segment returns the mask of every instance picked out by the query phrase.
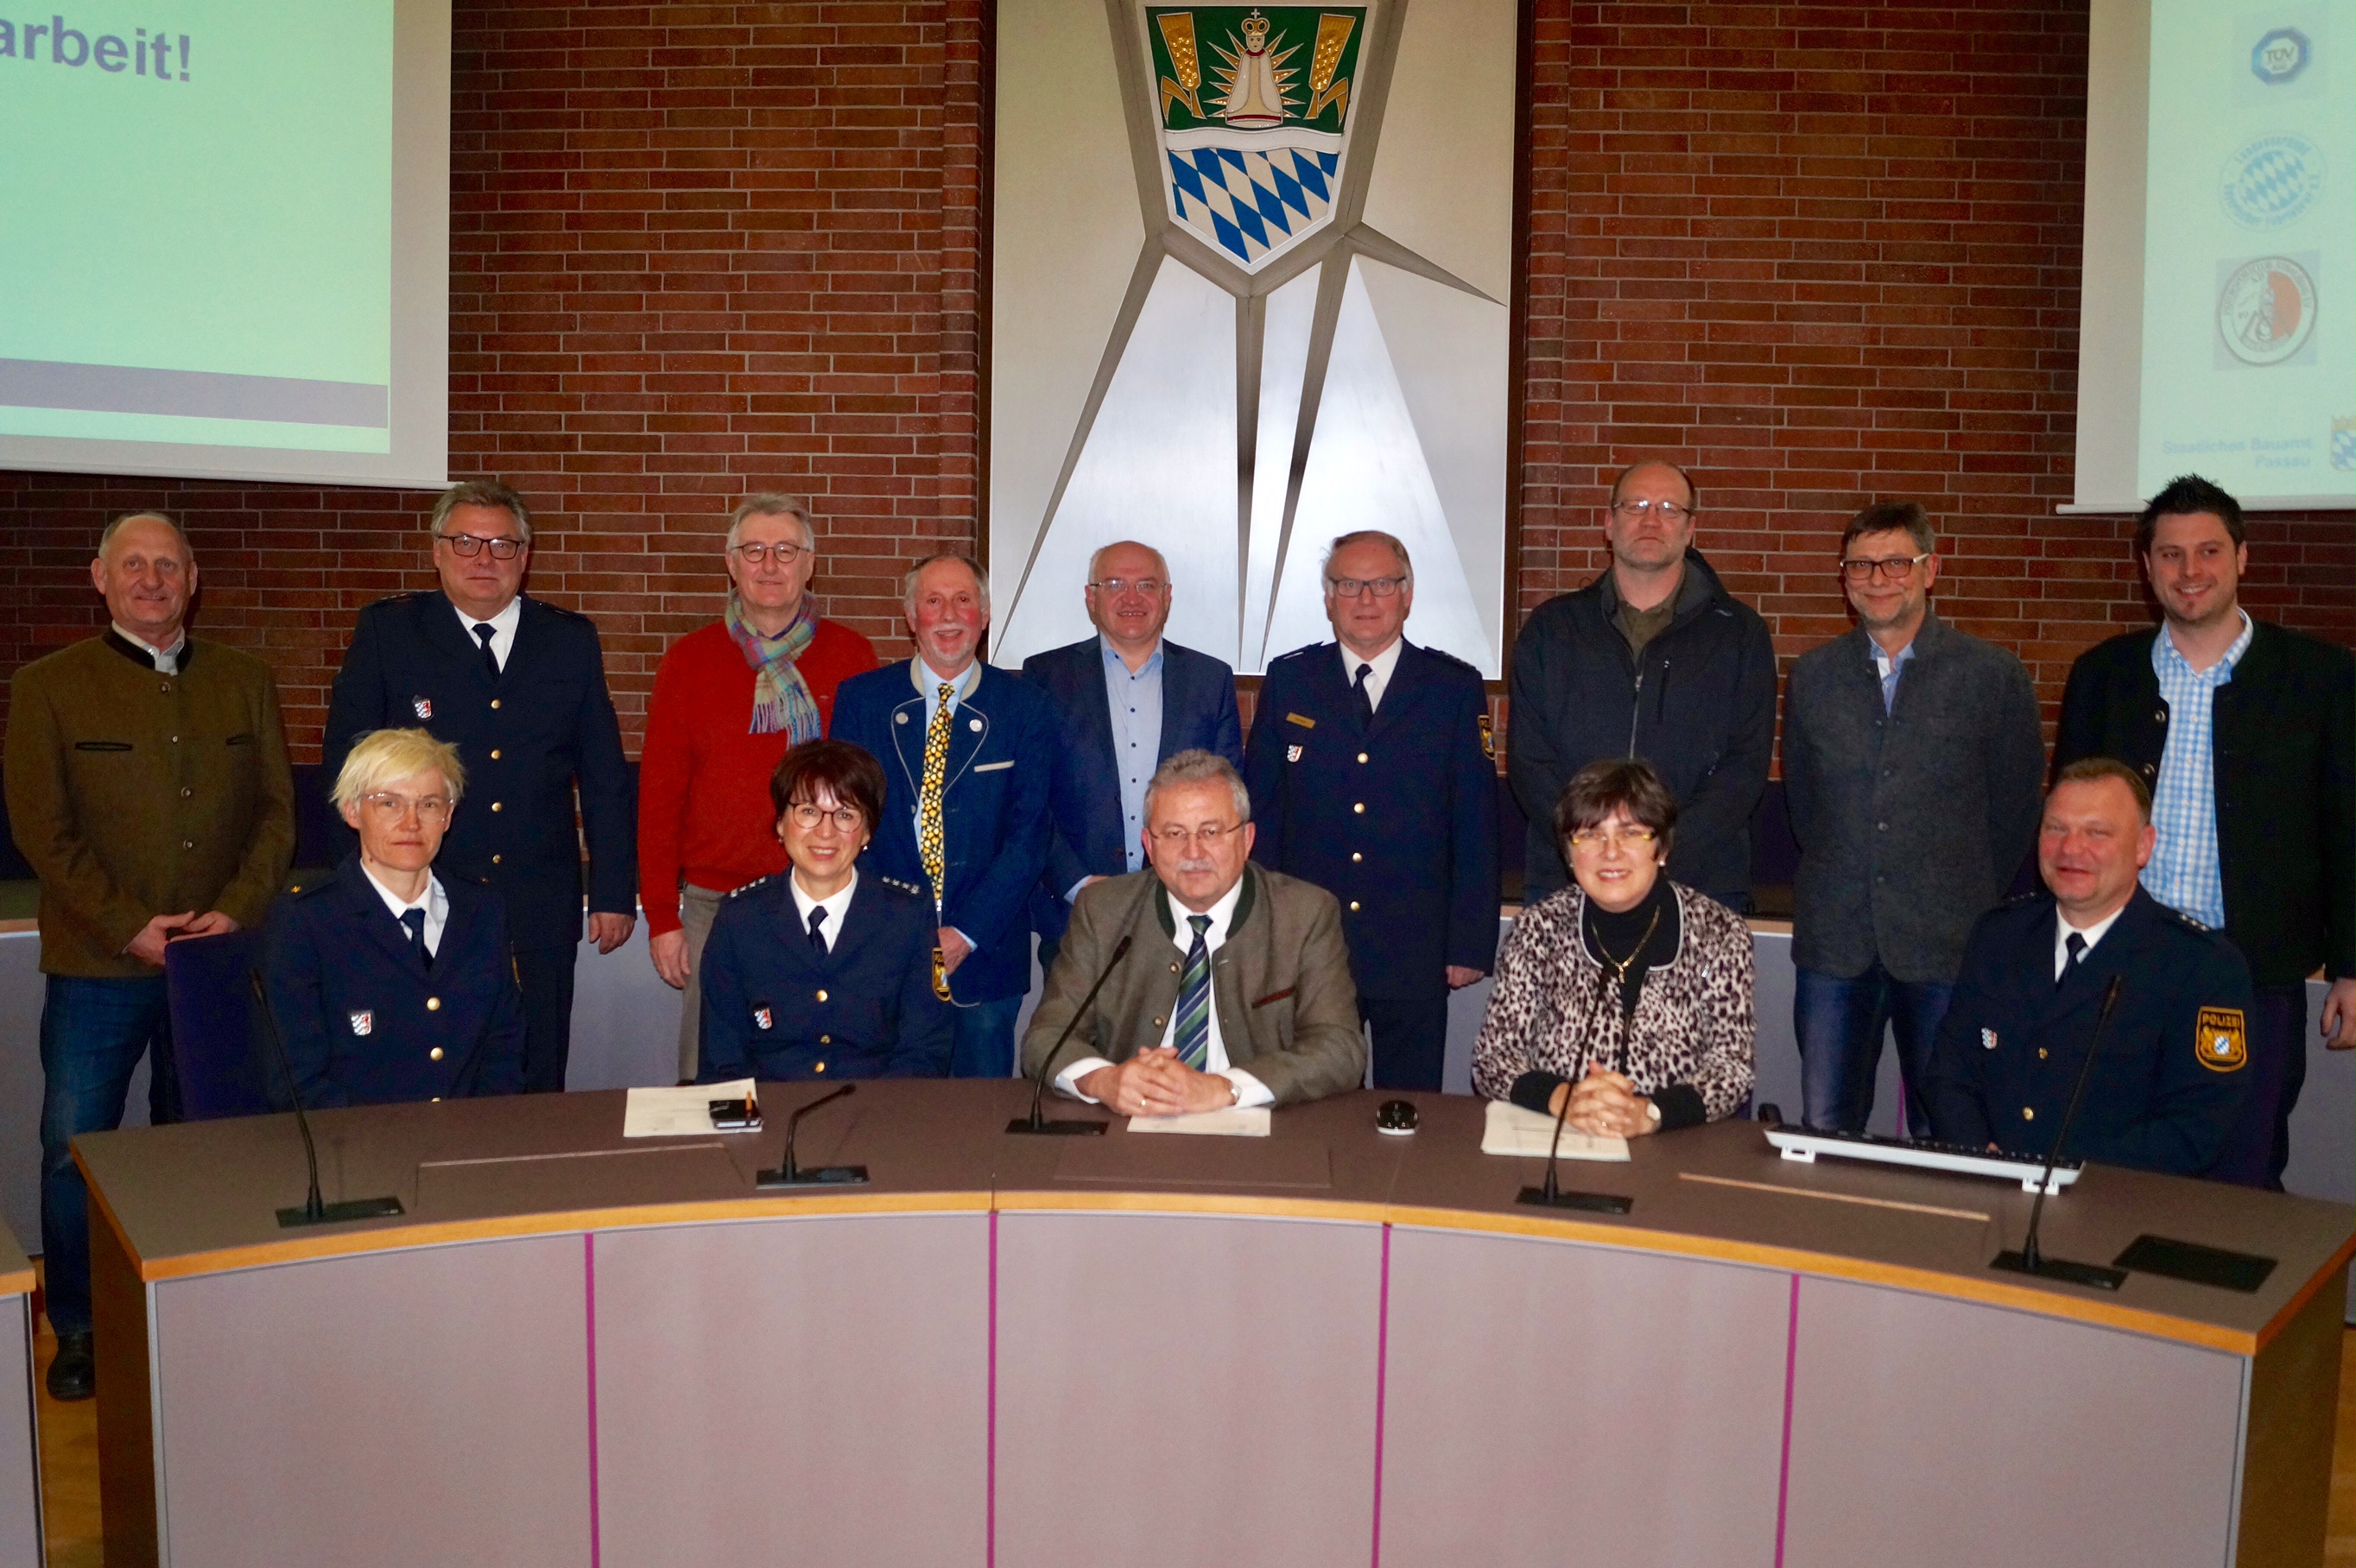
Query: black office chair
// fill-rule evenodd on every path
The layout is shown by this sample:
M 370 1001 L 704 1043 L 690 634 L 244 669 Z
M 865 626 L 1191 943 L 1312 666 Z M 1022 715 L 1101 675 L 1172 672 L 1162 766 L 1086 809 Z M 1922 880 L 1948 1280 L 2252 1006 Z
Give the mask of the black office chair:
M 273 1109 L 264 1092 L 264 1075 L 252 1046 L 251 976 L 261 956 L 262 933 L 241 930 L 220 935 L 182 939 L 166 944 L 165 967 L 175 1059 L 185 1119 L 191 1121 L 262 1115 Z

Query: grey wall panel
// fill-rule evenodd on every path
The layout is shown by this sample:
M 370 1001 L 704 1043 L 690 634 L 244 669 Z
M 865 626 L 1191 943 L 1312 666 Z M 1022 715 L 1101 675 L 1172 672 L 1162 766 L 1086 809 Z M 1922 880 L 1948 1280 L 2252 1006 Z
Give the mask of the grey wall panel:
M 168 1563 L 175 1568 L 241 1568 L 482 1563 L 579 1568 L 590 1555 L 587 1360 L 583 1241 L 570 1234 L 365 1255 L 162 1282 L 155 1287 Z
M 1384 1430 L 1381 1560 L 1386 1568 L 1553 1562 L 1769 1568 L 1773 1562 L 1792 1279 L 1783 1273 L 1538 1240 L 1398 1229 L 1392 1238 Z
M 41 1516 L 29 1296 L 0 1296 L 0 1568 L 41 1568 L 45 1551 Z
M 985 1556 L 988 1443 L 989 1216 L 979 1213 L 786 1220 L 600 1233 L 595 1249 L 601 1543 L 604 1568 L 759 1563 L 979 1565 Z
M 1371 1545 L 1381 1230 L 1377 1226 L 1300 1221 L 1115 1213 L 1014 1213 L 1000 1217 L 996 1561 L 1026 1568 L 1118 1563 L 1127 1568 L 1365 1567 Z
M 2058 1568 L 2218 1568 L 2228 1560 L 2244 1360 L 2100 1328 L 1871 1286 L 1808 1279 L 1801 1285 L 1784 1561 L 1794 1568 L 1905 1563 L 1911 1568 L 1984 1568 L 1992 1563 L 2040 1563 Z

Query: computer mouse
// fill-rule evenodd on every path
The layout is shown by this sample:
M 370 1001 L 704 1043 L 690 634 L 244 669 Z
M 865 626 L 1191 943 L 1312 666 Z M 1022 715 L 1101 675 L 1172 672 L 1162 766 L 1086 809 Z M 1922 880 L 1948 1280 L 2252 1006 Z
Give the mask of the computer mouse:
M 1390 1100 L 1379 1104 L 1376 1119 L 1377 1130 L 1384 1134 L 1397 1136 L 1411 1135 L 1417 1130 L 1419 1123 L 1418 1110 L 1412 1103 L 1405 1100 Z

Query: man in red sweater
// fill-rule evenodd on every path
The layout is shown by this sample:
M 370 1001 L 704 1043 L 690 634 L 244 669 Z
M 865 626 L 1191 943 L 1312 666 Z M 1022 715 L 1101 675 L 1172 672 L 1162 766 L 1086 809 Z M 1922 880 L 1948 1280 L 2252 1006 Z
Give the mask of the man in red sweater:
M 733 589 L 724 618 L 674 643 L 659 665 L 648 711 L 639 782 L 639 882 L 655 968 L 666 982 L 684 992 L 679 1044 L 680 1082 L 696 1077 L 700 1016 L 697 971 L 704 941 L 726 893 L 787 866 L 767 788 L 771 774 L 789 746 L 824 735 L 839 683 L 879 665 L 868 639 L 839 623 L 819 618 L 805 592 L 816 564 L 815 533 L 807 502 L 765 492 L 746 498 L 733 512 L 723 558 Z

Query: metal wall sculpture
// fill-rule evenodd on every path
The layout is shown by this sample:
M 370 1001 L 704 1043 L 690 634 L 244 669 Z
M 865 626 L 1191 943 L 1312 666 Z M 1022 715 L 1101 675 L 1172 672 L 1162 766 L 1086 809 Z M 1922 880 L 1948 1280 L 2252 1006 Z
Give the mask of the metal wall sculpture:
M 1515 26 L 1511 0 L 1373 0 L 1355 5 L 1175 6 L 1136 0 L 1003 0 L 997 11 L 989 539 L 999 663 L 1088 635 L 1079 590 L 1092 549 L 1119 538 L 1144 539 L 1169 556 L 1178 593 L 1169 635 L 1257 674 L 1273 656 L 1326 637 L 1320 569 L 1327 541 L 1352 528 L 1383 527 L 1408 542 L 1418 581 L 1409 636 L 1500 674 L 1504 609 Z

